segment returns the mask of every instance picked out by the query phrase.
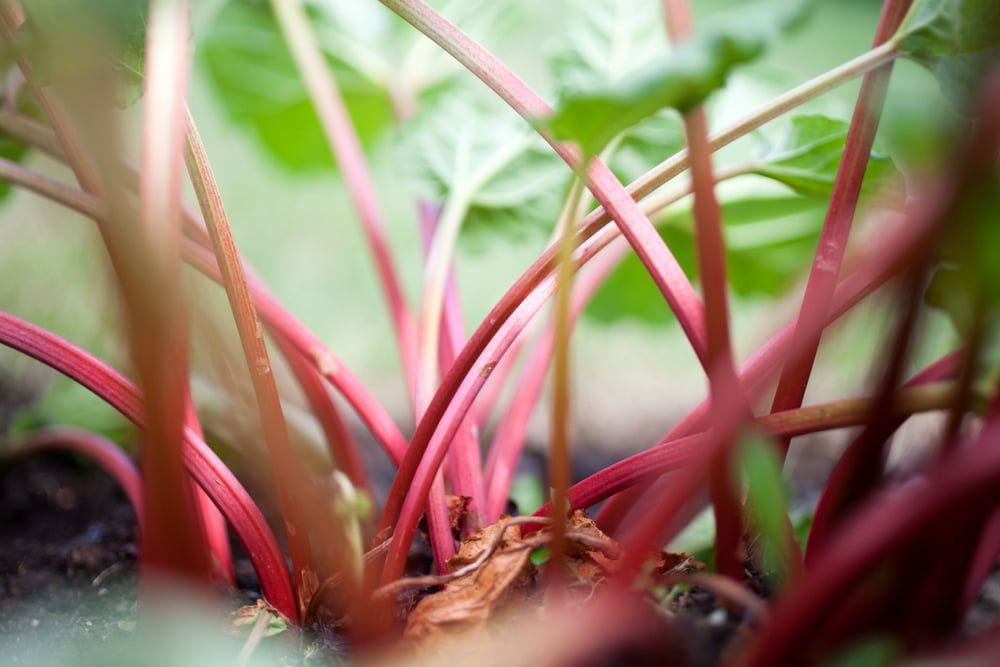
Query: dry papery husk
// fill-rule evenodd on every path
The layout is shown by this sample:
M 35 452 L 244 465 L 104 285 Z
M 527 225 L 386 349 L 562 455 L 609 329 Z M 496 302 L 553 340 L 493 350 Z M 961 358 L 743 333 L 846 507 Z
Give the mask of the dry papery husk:
M 478 530 L 461 543 L 458 553 L 447 564 L 448 571 L 454 573 L 486 557 L 478 567 L 446 583 L 442 589 L 423 598 L 409 615 L 404 632 L 407 648 L 419 655 L 444 657 L 456 650 L 473 650 L 472 645 L 482 643 L 473 637 L 505 635 L 504 626 L 551 622 L 551 604 L 539 587 L 540 571 L 531 563 L 531 553 L 538 547 L 548 543 L 550 532 L 548 527 L 524 537 L 520 525 L 508 525 L 509 519 L 505 516 L 497 523 Z M 567 533 L 568 541 L 567 566 L 572 575 L 568 594 L 558 596 L 560 613 L 564 615 L 566 605 L 579 609 L 587 605 L 608 577 L 614 573 L 621 550 L 618 544 L 600 530 L 584 511 L 578 509 L 570 518 Z M 700 566 L 685 554 L 654 554 L 654 565 L 657 571 L 692 571 Z M 484 656 L 477 647 L 477 660 Z M 509 655 L 503 664 L 511 664 Z

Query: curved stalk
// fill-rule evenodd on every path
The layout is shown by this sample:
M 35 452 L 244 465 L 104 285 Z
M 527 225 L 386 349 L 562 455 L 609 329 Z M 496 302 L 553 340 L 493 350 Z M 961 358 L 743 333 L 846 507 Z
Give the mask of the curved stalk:
M 266 521 L 248 493 L 208 446 L 189 429 L 184 428 L 183 461 L 186 469 L 221 511 L 246 549 L 259 578 L 264 596 L 281 613 L 294 621 L 298 619 L 298 611 L 280 548 Z M 90 354 L 51 333 L 0 311 L 0 343 L 17 350 L 43 363 L 87 388 L 140 428 L 147 426 L 146 412 L 140 391 L 132 382 Z
M 406 447 L 406 441 L 388 414 L 346 366 L 310 331 L 290 314 L 269 292 L 260 280 L 248 271 L 249 286 L 261 318 L 270 330 L 285 341 L 307 360 L 309 367 L 336 388 L 352 406 L 393 461 L 398 464 Z M 0 158 L 0 177 L 77 211 L 101 224 L 106 224 L 107 209 L 100 199 L 8 160 Z M 203 240 L 185 240 L 182 247 L 183 257 L 187 263 L 213 281 L 221 285 L 222 277 L 212 252 L 204 246 L 210 242 L 206 231 Z

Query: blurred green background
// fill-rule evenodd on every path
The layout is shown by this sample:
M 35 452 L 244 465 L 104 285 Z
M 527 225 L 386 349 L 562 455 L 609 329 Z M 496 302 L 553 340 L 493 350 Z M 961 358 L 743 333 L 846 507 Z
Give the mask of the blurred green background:
M 201 0 L 195 4 L 190 104 L 216 172 L 240 248 L 281 300 L 351 368 L 409 432 L 411 420 L 388 318 L 357 218 L 265 2 L 254 0 Z M 460 101 L 483 111 L 480 132 L 521 131 L 522 123 L 483 86 L 374 0 L 314 0 L 307 4 L 365 144 L 401 274 L 415 309 L 422 268 L 414 197 L 427 192 L 431 123 Z M 577 446 L 598 456 L 619 455 L 646 447 L 704 396 L 705 380 L 680 331 L 659 304 L 654 289 L 633 260 L 616 273 L 574 333 L 574 418 Z M 116 364 L 122 364 L 113 286 L 93 224 L 33 195 L 15 191 L 0 207 L 0 308 L 51 329 Z M 656 0 L 610 3 L 599 0 L 463 0 L 436 4 L 552 102 L 567 81 L 556 73 L 559 58 L 580 49 L 579 32 L 601 35 L 607 41 L 591 40 L 627 70 L 662 47 Z M 739 225 L 755 223 L 796 229 L 787 243 L 733 256 L 733 333 L 739 355 L 745 356 L 794 313 L 823 214 L 823 204 L 751 175 L 722 187 L 733 247 L 739 247 Z M 864 52 L 870 45 L 881 2 L 874 0 L 822 0 L 806 25 L 779 41 L 762 59 L 740 70 L 710 105 L 710 123 L 717 128 L 741 117 L 771 97 Z M 516 201 L 517 182 L 507 189 L 515 199 L 496 210 L 473 210 L 458 250 L 457 273 L 469 332 L 547 243 L 559 201 Z M 253 438 L 254 430 L 224 396 L 242 383 L 238 357 L 220 359 L 213 342 L 224 341 L 238 349 L 220 290 L 193 274 L 190 283 L 195 309 L 196 388 L 215 434 Z M 897 64 L 877 142 L 903 172 L 919 166 L 933 148 L 915 140 L 946 106 L 933 75 L 908 61 Z M 866 305 L 828 336 L 807 401 L 850 395 L 873 378 L 885 327 L 885 309 Z M 37 391 L 41 399 L 15 415 L 13 429 L 48 421 L 84 425 L 121 436 L 126 433 L 118 419 L 81 390 L 2 349 L 0 380 Z M 859 86 L 854 81 L 803 109 L 847 121 Z M 754 155 L 782 129 L 777 124 L 720 152 L 716 164 L 734 164 Z M 398 128 L 386 88 L 370 78 L 380 74 L 405 83 L 395 102 L 418 103 L 423 112 Z M 947 325 L 933 316 L 916 363 L 947 350 L 953 337 Z M 632 178 L 670 154 L 654 155 L 647 147 L 617 161 L 618 173 Z M 691 240 L 682 204 L 670 218 L 681 257 Z M 33 152 L 27 165 L 70 182 L 69 171 Z M 695 3 L 699 23 L 740 2 L 713 0 Z M 134 151 L 142 101 L 126 111 L 128 140 Z M 538 409 L 530 435 L 536 446 L 545 446 L 545 409 Z M 618 8 L 633 21 L 613 21 Z M 569 13 L 589 16 L 574 23 Z M 857 237 L 871 226 L 859 223 Z

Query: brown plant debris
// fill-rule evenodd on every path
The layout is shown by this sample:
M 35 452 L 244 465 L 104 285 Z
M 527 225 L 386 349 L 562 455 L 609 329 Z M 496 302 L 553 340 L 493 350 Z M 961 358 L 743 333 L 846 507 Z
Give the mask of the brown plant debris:
M 552 532 L 546 527 L 526 536 L 522 534 L 521 525 L 549 524 L 551 520 L 538 517 L 504 517 L 497 523 L 477 531 L 462 542 L 458 552 L 448 563 L 448 574 L 402 579 L 378 590 L 375 595 L 394 596 L 404 590 L 421 587 L 443 586 L 442 590 L 426 595 L 411 612 L 403 636 L 421 643 L 483 628 L 511 603 L 537 598 L 536 603 L 543 604 L 542 596 L 534 596 L 538 571 L 531 561 L 532 551 L 549 544 Z M 569 544 L 568 565 L 574 576 L 573 589 L 582 591 L 588 598 L 609 576 L 614 574 L 621 551 L 620 545 L 602 532 L 581 509 L 571 515 L 567 531 Z M 653 554 L 654 571 L 658 574 L 669 572 L 692 572 L 699 567 L 687 554 Z

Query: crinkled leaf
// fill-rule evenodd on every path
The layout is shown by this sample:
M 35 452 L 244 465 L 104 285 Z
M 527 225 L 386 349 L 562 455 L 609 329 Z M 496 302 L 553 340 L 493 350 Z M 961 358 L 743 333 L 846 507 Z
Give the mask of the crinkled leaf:
M 398 152 L 402 174 L 417 196 L 438 202 L 453 197 L 463 197 L 469 205 L 462 228 L 474 233 L 485 228 L 501 228 L 505 232 L 551 226 L 557 218 L 569 173 L 565 166 L 531 130 L 515 116 L 492 113 L 463 97 L 452 97 L 434 108 L 411 119 L 402 128 Z
M 975 91 L 983 73 L 989 65 L 1000 59 L 1000 5 L 994 0 L 916 0 L 895 38 L 903 55 L 923 64 L 936 73 L 946 95 L 961 108 Z
M 747 298 L 779 295 L 789 288 L 808 266 L 822 225 L 826 202 L 800 196 L 782 195 L 743 197 L 722 202 L 727 248 L 727 264 L 730 286 L 734 294 Z M 640 261 L 633 255 L 626 258 L 599 289 L 586 313 L 597 322 L 611 323 L 625 317 L 658 325 L 674 320 L 669 309 Z M 697 277 L 697 257 L 689 210 L 671 213 L 660 227 L 661 235 L 687 275 L 693 280 Z
M 666 57 L 668 51 L 661 10 L 657 3 L 644 0 L 591 0 L 582 4 L 567 17 L 565 28 L 566 41 L 549 59 L 556 92 L 561 96 L 616 84 L 630 74 L 657 59 Z M 624 182 L 635 180 L 653 166 L 684 147 L 683 128 L 680 119 L 671 111 L 663 111 L 626 130 L 612 143 L 614 151 L 605 156 L 612 171 Z
M 671 53 L 655 59 L 616 81 L 590 85 L 580 89 L 563 91 L 555 115 L 538 121 L 558 139 L 576 142 L 587 157 L 597 155 L 620 133 L 665 108 L 686 111 L 701 103 L 714 91 L 722 87 L 732 69 L 755 59 L 763 53 L 767 44 L 780 30 L 801 18 L 806 2 L 779 2 L 758 3 L 727 13 L 725 21 L 717 21 L 703 32 L 682 44 Z
M 809 197 L 830 198 L 844 149 L 849 127 L 848 122 L 818 114 L 804 114 L 792 117 L 785 131 L 775 143 L 766 146 L 753 171 L 758 174 L 779 181 L 799 193 Z M 891 159 L 886 155 L 874 150 L 870 155 L 863 184 L 863 193 L 872 193 L 899 176 Z
M 556 91 L 559 95 L 615 83 L 631 72 L 666 54 L 668 49 L 662 25 L 662 16 L 658 5 L 644 0 L 587 0 L 567 16 L 565 28 L 566 43 L 552 54 L 550 61 Z

